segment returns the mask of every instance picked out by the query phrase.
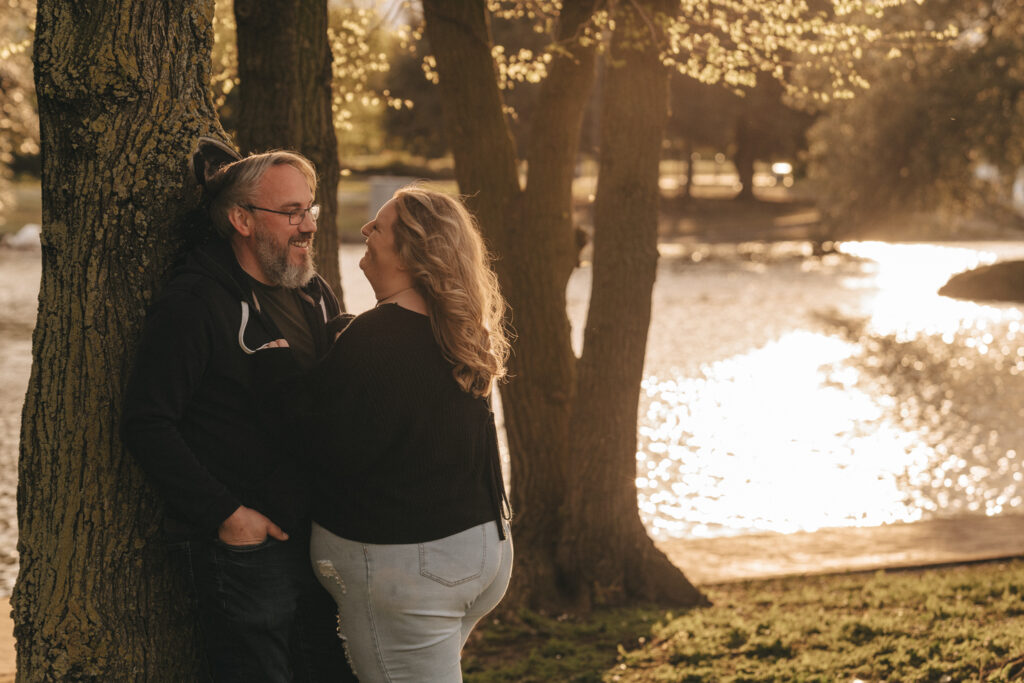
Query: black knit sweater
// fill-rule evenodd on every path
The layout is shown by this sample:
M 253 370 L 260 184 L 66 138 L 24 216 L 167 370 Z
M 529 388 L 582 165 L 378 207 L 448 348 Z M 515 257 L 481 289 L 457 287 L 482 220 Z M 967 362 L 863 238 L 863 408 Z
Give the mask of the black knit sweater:
M 493 419 L 487 401 L 461 390 L 452 374 L 453 365 L 442 356 L 428 317 L 392 304 L 377 307 L 355 318 L 311 376 L 313 414 L 308 452 L 313 482 L 313 519 L 332 533 L 354 541 L 378 544 L 416 543 L 439 539 L 491 520 L 500 521 L 506 507 Z

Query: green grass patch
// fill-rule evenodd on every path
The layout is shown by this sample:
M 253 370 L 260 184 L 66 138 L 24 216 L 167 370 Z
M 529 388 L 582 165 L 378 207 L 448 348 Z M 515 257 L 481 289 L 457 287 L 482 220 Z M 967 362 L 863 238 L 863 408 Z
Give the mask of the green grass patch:
M 778 681 L 796 682 L 909 681 L 936 683 L 968 681 L 1024 681 L 1024 560 L 917 571 L 793 578 L 719 585 L 705 588 L 714 606 L 682 613 L 656 609 L 597 611 L 585 618 L 563 616 L 557 619 L 522 612 L 517 620 L 486 623 L 466 650 L 464 665 L 467 681 L 604 681 L 676 683 L 716 682 L 743 683 Z
M 638 646 L 663 612 L 658 610 L 631 609 L 627 610 L 601 610 L 583 618 L 568 615 L 548 616 L 524 610 L 515 615 L 505 615 L 500 619 L 489 619 L 474 632 L 463 656 L 464 680 L 468 683 L 514 682 L 519 683 L 601 683 L 604 671 L 613 665 L 617 657 Z

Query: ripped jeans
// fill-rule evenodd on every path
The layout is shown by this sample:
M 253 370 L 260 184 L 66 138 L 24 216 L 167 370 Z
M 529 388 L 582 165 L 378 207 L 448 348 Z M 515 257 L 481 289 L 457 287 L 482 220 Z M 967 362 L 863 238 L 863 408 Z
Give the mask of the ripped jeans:
M 353 669 L 362 683 L 412 681 L 438 683 L 461 682 L 460 652 L 476 623 L 499 603 L 505 593 L 511 575 L 513 552 L 510 535 L 500 541 L 496 522 L 488 522 L 447 537 L 426 543 L 381 545 L 360 543 L 341 538 L 313 523 L 311 557 L 316 575 L 338 604 L 340 626 Z
M 184 541 L 173 545 L 172 552 L 186 576 L 199 618 L 209 672 L 216 683 L 306 683 L 355 680 L 346 665 L 341 644 L 334 632 L 335 621 L 330 598 L 316 582 L 307 562 L 308 540 L 296 535 L 284 543 L 269 537 L 258 545 L 231 547 L 213 539 Z

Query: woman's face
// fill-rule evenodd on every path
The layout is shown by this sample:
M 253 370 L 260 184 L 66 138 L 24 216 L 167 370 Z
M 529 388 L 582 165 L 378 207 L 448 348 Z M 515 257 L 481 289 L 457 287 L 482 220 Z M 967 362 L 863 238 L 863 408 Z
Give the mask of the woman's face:
M 367 279 L 378 295 L 388 290 L 394 280 L 407 277 L 407 273 L 401 263 L 395 247 L 394 227 L 397 220 L 397 211 L 394 198 L 382 206 L 375 218 L 363 226 L 360 233 L 365 237 L 366 251 L 358 264 Z

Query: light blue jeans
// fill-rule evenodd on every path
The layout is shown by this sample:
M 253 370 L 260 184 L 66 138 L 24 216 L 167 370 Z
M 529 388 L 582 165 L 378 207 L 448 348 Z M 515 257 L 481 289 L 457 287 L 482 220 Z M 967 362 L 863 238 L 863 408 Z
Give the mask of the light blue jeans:
M 375 545 L 343 539 L 313 523 L 311 557 L 316 575 L 339 607 L 339 632 L 345 640 L 350 662 L 361 683 L 413 681 L 434 683 L 461 682 L 460 652 L 475 624 L 501 601 L 510 580 L 513 556 L 512 542 L 506 528 L 506 540 L 499 540 L 497 523 L 489 522 L 435 541 L 416 544 Z

